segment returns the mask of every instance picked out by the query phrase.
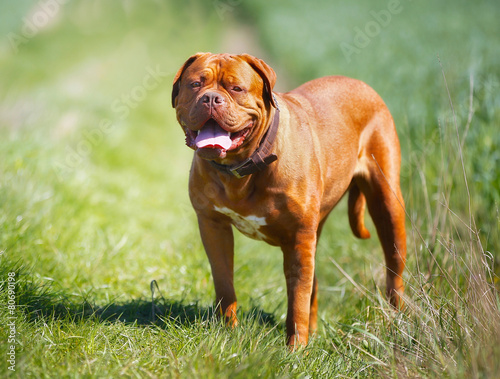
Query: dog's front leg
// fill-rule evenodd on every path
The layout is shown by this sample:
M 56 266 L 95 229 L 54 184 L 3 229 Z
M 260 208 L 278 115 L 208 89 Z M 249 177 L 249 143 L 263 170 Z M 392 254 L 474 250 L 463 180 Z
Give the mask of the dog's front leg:
M 234 243 L 233 232 L 230 224 L 220 220 L 210 218 L 203 215 L 198 215 L 198 220 L 200 232 L 203 244 L 210 263 L 216 294 L 216 304 L 226 322 L 229 326 L 234 327 L 238 324 L 236 313 L 237 301 L 233 283 L 234 261 Z
M 316 235 L 315 231 L 306 231 L 297 233 L 295 241 L 291 244 L 282 246 L 284 257 L 284 271 L 287 285 L 288 305 L 288 309 L 286 325 L 287 329 L 287 343 L 292 349 L 298 345 L 306 345 L 308 341 L 309 326 L 311 305 L 311 295 L 313 290 L 316 243 Z

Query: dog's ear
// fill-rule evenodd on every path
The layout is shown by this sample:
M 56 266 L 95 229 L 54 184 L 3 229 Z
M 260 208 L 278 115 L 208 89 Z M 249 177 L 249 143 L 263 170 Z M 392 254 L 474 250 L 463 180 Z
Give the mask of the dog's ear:
M 180 82 L 182 75 L 184 72 L 194 61 L 202 56 L 210 54 L 211 53 L 198 53 L 188 58 L 186 61 L 176 74 L 173 81 L 172 94 L 172 107 L 176 108 L 175 107 L 176 103 L 176 99 L 179 93 L 180 89 Z
M 259 74 L 262 79 L 264 83 L 264 94 L 273 107 L 277 108 L 277 105 L 273 96 L 272 91 L 276 82 L 276 75 L 274 70 L 266 63 L 262 60 L 247 54 L 243 54 L 239 56 L 245 61 Z

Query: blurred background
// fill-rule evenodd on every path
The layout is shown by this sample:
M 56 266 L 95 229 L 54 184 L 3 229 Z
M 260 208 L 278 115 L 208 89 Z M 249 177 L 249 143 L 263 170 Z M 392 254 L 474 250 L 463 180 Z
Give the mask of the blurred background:
M 212 303 L 213 293 L 209 267 L 200 243 L 195 218 L 187 197 L 187 180 L 193 151 L 184 146 L 184 138 L 170 103 L 172 77 L 189 56 L 199 51 L 248 53 L 267 60 L 277 73 L 276 91 L 285 92 L 310 79 L 326 75 L 344 75 L 364 80 L 382 96 L 395 118 L 403 154 L 402 187 L 407 204 L 409 230 L 419 230 L 425 240 L 409 238 L 411 251 L 420 251 L 425 244 L 439 254 L 455 229 L 467 230 L 472 216 L 480 232 L 479 239 L 499 267 L 500 125 L 500 7 L 497 0 L 465 1 L 313 1 L 217 0 L 211 1 L 127 0 L 110 2 L 95 0 L 4 1 L 0 3 L 0 244 L 3 262 L 23 262 L 43 282 L 51 283 L 69 296 L 81 296 L 101 305 L 115 298 L 127 299 L 148 296 L 150 279 L 157 279 L 169 298 Z M 345 202 L 331 216 L 318 257 L 322 288 L 332 307 L 340 304 L 343 279 L 328 259 L 332 255 L 360 282 L 383 278 L 382 256 L 376 237 L 365 243 L 354 239 L 348 227 Z M 285 297 L 280 254 L 276 249 L 238 237 L 237 282 L 242 303 L 274 311 L 275 304 L 264 295 L 281 291 L 280 314 L 285 312 Z M 261 277 L 251 278 L 254 265 L 262 268 Z M 460 150 L 467 180 L 465 186 Z M 443 221 L 452 217 L 451 227 Z

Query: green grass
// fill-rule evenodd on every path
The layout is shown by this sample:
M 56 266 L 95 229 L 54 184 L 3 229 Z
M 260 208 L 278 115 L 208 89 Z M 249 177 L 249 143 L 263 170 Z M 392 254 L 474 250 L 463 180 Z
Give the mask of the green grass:
M 0 296 L 0 376 L 5 377 L 256 377 L 495 377 L 500 370 L 499 252 L 500 150 L 500 51 L 495 48 L 499 32 L 495 2 L 401 2 L 402 10 L 348 62 L 340 47 L 342 42 L 352 42 L 357 30 L 374 19 L 370 12 L 387 9 L 387 3 L 332 4 L 328 1 L 256 2 L 224 2 L 224 9 L 211 2 L 152 2 L 145 5 L 75 1 L 66 3 L 48 25 L 13 51 L 8 38 L 10 32 L 22 34 L 24 18 L 36 13 L 34 0 L 0 6 Z M 377 239 L 357 241 L 349 230 L 345 201 L 340 204 L 325 228 L 317 256 L 320 328 L 305 351 L 290 353 L 285 346 L 286 291 L 280 250 L 237 236 L 235 277 L 241 326 L 228 331 L 214 315 L 212 279 L 186 191 L 191 155 L 170 105 L 171 80 L 185 58 L 198 51 L 220 51 L 240 23 L 245 23 L 277 71 L 280 92 L 320 75 L 341 74 L 365 80 L 381 94 L 395 117 L 403 153 L 402 185 L 408 213 L 407 309 L 394 314 L 384 301 L 382 252 Z M 16 318 L 16 372 L 8 371 L 10 317 Z M 16 272 L 16 312 L 8 313 L 8 273 Z M 144 90 L 144 81 L 154 71 L 160 72 L 155 88 Z M 243 40 L 241 52 L 256 53 L 243 47 L 253 44 Z

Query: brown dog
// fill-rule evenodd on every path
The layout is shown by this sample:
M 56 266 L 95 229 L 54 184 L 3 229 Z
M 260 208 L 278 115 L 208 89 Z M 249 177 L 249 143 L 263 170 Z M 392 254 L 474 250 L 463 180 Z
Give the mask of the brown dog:
M 315 253 L 319 237 L 326 218 L 345 193 L 349 192 L 348 210 L 351 228 L 357 237 L 367 239 L 370 235 L 364 225 L 365 203 L 374 222 L 385 254 L 387 294 L 393 306 L 399 307 L 404 288 L 402 278 L 406 254 L 405 213 L 399 182 L 400 146 L 392 117 L 382 99 L 366 83 L 340 76 L 325 77 L 311 81 L 288 93 L 274 94 L 272 90 L 276 80 L 275 72 L 264 62 L 246 54 L 242 55 L 200 53 L 189 58 L 175 76 L 172 94 L 172 103 L 176 110 L 177 118 L 185 133 L 187 145 L 196 150 L 190 175 L 189 188 L 190 197 L 197 215 L 202 241 L 211 265 L 217 301 L 229 325 L 236 325 L 236 297 L 233 282 L 233 257 L 234 253 L 232 225 L 248 236 L 282 248 L 288 297 L 287 334 L 289 345 L 307 344 L 309 331 L 315 331 L 317 324 L 317 283 L 315 275 Z

